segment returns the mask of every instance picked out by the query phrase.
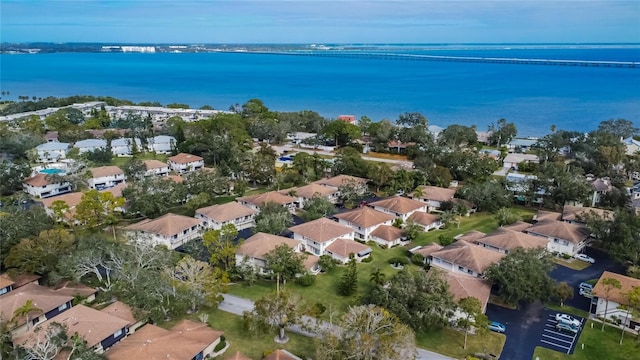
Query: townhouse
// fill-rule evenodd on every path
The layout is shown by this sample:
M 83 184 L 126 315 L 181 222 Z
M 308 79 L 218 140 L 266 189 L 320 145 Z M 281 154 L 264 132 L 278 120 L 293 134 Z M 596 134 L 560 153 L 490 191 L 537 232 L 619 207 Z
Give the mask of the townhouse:
M 607 320 L 613 321 L 636 331 L 640 330 L 640 317 L 636 311 L 630 310 L 628 306 L 629 302 L 628 295 L 634 289 L 640 287 L 640 280 L 608 271 L 604 271 L 593 288 L 592 292 L 593 296 L 591 303 L 590 313 L 601 319 L 605 317 L 605 308 Z M 604 279 L 613 279 L 619 282 L 620 288 L 611 287 L 606 285 Z
M 491 250 L 497 251 L 501 253 L 506 254 L 518 248 L 529 249 L 540 249 L 546 248 L 548 241 L 543 238 L 507 228 L 501 228 L 492 233 L 477 239 L 472 242 L 478 245 Z
M 337 190 L 340 190 L 340 187 L 347 186 L 353 186 L 359 195 L 364 195 L 368 190 L 367 184 L 369 180 L 364 178 L 357 177 L 348 175 L 338 175 L 333 177 L 325 179 L 321 179 L 314 182 L 315 183 L 324 186 L 330 187 Z M 338 191 L 337 198 L 340 198 L 340 194 Z
M 126 178 L 123 170 L 116 166 L 103 166 L 99 167 L 90 169 L 91 177 L 88 181 L 89 188 L 101 190 L 113 187 L 126 181 Z
M 326 218 L 321 218 L 288 228 L 293 234 L 293 238 L 303 243 L 303 250 L 318 256 L 326 254 L 326 248 L 339 238 L 345 238 L 353 241 L 354 237 L 354 233 L 353 229 Z
M 392 225 L 393 221 L 395 217 L 393 215 L 385 214 L 367 206 L 366 206 L 334 215 L 334 217 L 338 219 L 338 223 L 353 228 L 355 240 L 366 241 L 370 240 L 370 235 L 378 226 L 385 225 Z
M 145 176 L 157 176 L 161 177 L 168 176 L 170 171 L 170 168 L 168 164 L 158 160 L 153 159 L 149 160 L 143 160 L 146 168 Z
M 173 152 L 176 147 L 176 140 L 174 137 L 165 135 L 159 135 L 149 138 L 148 139 L 148 150 L 155 153 L 160 154 L 169 154 Z
M 202 220 L 205 228 L 217 230 L 221 229 L 223 225 L 232 224 L 239 230 L 243 230 L 255 226 L 255 215 L 257 214 L 257 210 L 251 208 L 243 205 L 237 202 L 232 202 L 219 205 L 214 205 L 202 208 L 196 210 L 195 215 L 196 218 Z
M 239 265 L 247 263 L 255 268 L 258 273 L 263 274 L 269 274 L 270 272 L 266 259 L 266 255 L 278 246 L 283 244 L 288 246 L 296 252 L 300 253 L 304 252 L 303 245 L 301 241 L 285 237 L 259 232 L 242 242 L 236 251 L 236 264 Z M 304 261 L 304 265 L 307 270 L 316 274 L 319 270 L 317 265 L 318 257 L 313 255 L 308 255 Z
M 118 157 L 127 157 L 132 156 L 136 152 L 141 152 L 145 149 L 142 146 L 141 140 L 138 138 L 120 138 L 111 140 L 111 150 L 113 154 Z
M 66 181 L 58 182 L 52 182 L 48 180 L 47 175 L 43 174 L 38 174 L 23 181 L 23 190 L 30 195 L 39 198 L 46 198 L 70 192 L 72 190 L 70 183 Z
M 402 245 L 408 241 L 408 239 L 405 235 L 403 230 L 397 227 L 388 225 L 381 225 L 371 232 L 369 236 L 369 240 L 373 241 L 387 248 L 398 245 Z
M 408 196 L 415 200 L 421 201 L 427 204 L 427 212 L 439 211 L 442 202 L 453 201 L 456 190 L 451 188 L 445 188 L 433 186 L 419 186 Z
M 402 196 L 397 195 L 388 198 L 373 202 L 367 205 L 378 211 L 392 215 L 396 218 L 401 219 L 403 223 L 413 214 L 416 212 L 426 212 L 428 207 L 425 203 Z
M 177 173 L 182 174 L 202 169 L 204 166 L 204 162 L 203 158 L 199 156 L 186 153 L 180 153 L 168 158 L 168 164 L 171 169 L 172 170 Z
M 441 228 L 443 225 L 442 220 L 441 222 L 440 217 L 434 214 L 419 211 L 415 212 L 408 217 L 407 222 L 412 222 L 422 227 L 424 232 L 428 231 Z
M 67 155 L 71 148 L 70 143 L 54 142 L 48 142 L 35 147 L 38 159 L 37 161 L 43 163 L 53 163 L 66 158 Z
M 293 188 L 281 191 L 281 193 L 295 197 L 297 203 L 300 208 L 304 208 L 304 204 L 310 200 L 314 197 L 321 197 L 326 199 L 330 201 L 335 204 L 339 202 L 339 190 L 333 187 L 321 185 L 316 183 L 312 183 L 307 185 L 295 188 Z
M 428 262 L 432 265 L 445 270 L 464 274 L 476 277 L 483 277 L 485 272 L 491 264 L 499 262 L 505 255 L 499 252 L 487 249 L 473 244 L 463 240 L 458 240 L 453 243 L 444 247 L 441 249 L 432 253 Z
M 130 232 L 130 236 L 135 237 L 136 240 L 148 241 L 153 244 L 167 246 L 171 251 L 201 236 L 201 231 L 203 224 L 203 220 L 171 213 L 168 213 L 156 219 L 147 219 L 127 226 L 123 229 Z
M 528 234 L 540 237 L 547 241 L 547 248 L 550 252 L 564 254 L 574 256 L 582 251 L 591 241 L 590 232 L 585 227 L 558 220 L 542 220 L 524 230 Z
M 81 140 L 76 142 L 73 147 L 78 149 L 78 154 L 83 154 L 89 152 L 93 152 L 97 150 L 105 150 L 107 147 L 107 141 L 103 139 L 87 139 Z
M 251 208 L 259 212 L 261 207 L 269 203 L 275 203 L 280 205 L 286 208 L 291 212 L 295 212 L 297 205 L 296 198 L 281 193 L 276 191 L 273 191 L 265 193 L 248 196 L 240 197 L 236 199 L 237 202 L 243 205 Z
M 83 192 L 72 192 L 57 196 L 45 198 L 41 201 L 46 213 L 56 221 L 72 222 L 74 223 L 73 218 L 76 212 L 76 207 L 81 201 L 84 194 Z M 125 183 L 121 183 L 113 187 L 98 191 L 100 192 L 109 192 L 116 198 L 122 197 L 122 190 L 126 188 L 127 184 Z M 66 208 L 60 218 L 56 218 L 57 216 L 55 212 L 56 202 L 60 202 L 64 204 Z M 115 208 L 116 211 L 124 212 L 125 208 Z

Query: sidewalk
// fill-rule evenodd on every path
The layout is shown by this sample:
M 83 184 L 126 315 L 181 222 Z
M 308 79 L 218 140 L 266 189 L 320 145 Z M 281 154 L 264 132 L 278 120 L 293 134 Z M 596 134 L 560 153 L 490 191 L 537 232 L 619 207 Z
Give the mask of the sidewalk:
M 243 298 L 228 294 L 223 294 L 224 299 L 217 308 L 223 311 L 242 316 L 244 311 L 251 311 L 253 308 L 253 303 L 250 299 Z M 433 352 L 423 349 L 417 348 L 417 355 L 416 360 L 455 360 L 455 359 Z M 310 331 L 305 330 L 296 325 L 286 328 L 290 331 L 308 337 L 314 337 L 317 335 Z M 325 321 L 321 321 L 320 326 L 324 328 L 330 328 L 332 325 Z M 305 316 L 303 321 L 310 323 L 316 321 L 313 318 Z

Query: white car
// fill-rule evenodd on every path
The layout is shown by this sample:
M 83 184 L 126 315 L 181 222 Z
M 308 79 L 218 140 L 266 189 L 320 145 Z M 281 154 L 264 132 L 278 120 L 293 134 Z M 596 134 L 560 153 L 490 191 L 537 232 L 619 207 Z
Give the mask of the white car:
M 594 264 L 595 263 L 595 259 L 585 254 L 577 254 L 576 256 L 575 254 L 575 259 L 581 260 L 589 263 Z
M 581 326 L 581 322 L 577 319 L 567 314 L 557 313 L 555 317 L 555 319 L 558 323 L 567 324 L 572 326 L 579 327 Z

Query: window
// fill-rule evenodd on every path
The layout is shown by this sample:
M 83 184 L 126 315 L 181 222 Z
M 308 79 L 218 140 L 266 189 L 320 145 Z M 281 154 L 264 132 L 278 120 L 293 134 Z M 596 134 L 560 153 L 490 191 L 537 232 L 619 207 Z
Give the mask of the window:
M 7 287 L 0 289 L 0 295 L 4 294 L 8 292 L 8 287 Z
M 113 334 L 113 337 L 116 338 L 122 335 L 123 333 L 122 329 L 121 329 L 117 331 Z
M 67 305 L 66 303 L 62 305 L 61 304 L 58 308 L 58 311 L 63 311 L 67 309 Z
M 458 266 L 458 270 L 460 271 L 464 271 L 464 268 L 462 266 Z

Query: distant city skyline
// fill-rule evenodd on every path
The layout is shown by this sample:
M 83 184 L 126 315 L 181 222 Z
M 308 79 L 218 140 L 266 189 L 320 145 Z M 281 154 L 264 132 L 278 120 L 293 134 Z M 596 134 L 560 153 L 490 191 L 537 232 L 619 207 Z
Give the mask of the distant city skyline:
M 116 0 L 110 1 L 88 0 L 1 0 L 0 41 L 5 42 L 86 42 L 142 43 L 407 43 L 640 43 L 640 1 L 549 1 L 545 0 L 529 1 L 510 0 L 494 1 L 401 1 L 383 0 L 361 1 L 337 0 L 255 1 L 245 0 L 223 1 Z

